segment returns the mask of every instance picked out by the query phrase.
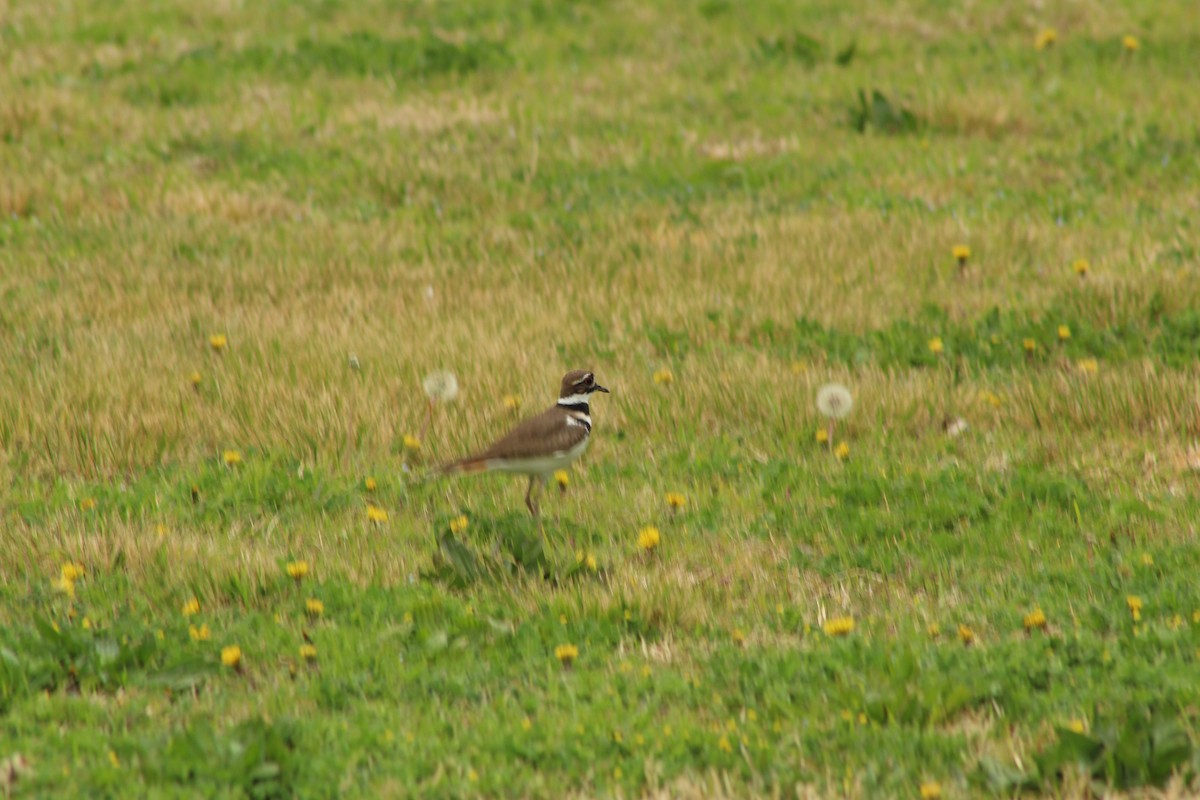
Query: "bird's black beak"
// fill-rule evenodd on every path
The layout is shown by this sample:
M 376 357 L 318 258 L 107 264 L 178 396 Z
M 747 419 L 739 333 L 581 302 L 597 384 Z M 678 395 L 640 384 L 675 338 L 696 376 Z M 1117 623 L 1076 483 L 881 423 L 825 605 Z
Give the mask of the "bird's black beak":
M 593 391 L 597 391 L 605 393 L 609 393 L 609 389 L 606 388 L 598 384 L 594 384 Z

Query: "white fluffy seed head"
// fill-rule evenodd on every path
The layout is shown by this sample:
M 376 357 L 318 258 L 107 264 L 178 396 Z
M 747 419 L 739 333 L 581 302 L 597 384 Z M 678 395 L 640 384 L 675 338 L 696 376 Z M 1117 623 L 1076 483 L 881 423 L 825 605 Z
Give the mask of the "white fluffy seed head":
M 422 382 L 423 389 L 431 401 L 438 402 L 452 402 L 457 396 L 459 388 L 456 376 L 450 371 L 436 371 L 426 375 Z
M 824 416 L 835 419 L 840 419 L 848 415 L 853 406 L 853 398 L 849 389 L 843 385 L 835 383 L 822 385 L 818 391 L 816 401 L 818 411 Z

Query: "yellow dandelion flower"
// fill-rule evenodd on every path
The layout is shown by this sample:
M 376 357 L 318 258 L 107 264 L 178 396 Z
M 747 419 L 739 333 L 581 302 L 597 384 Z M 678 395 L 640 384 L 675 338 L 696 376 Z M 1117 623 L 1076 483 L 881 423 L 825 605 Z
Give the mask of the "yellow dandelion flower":
M 819 428 L 815 434 L 815 441 L 819 444 L 827 444 L 829 440 L 828 430 L 824 428 Z
M 847 460 L 850 454 L 850 446 L 844 441 L 837 445 L 834 451 L 835 456 L 840 460 Z
M 934 337 L 929 340 L 927 345 L 929 350 L 934 354 L 940 354 L 944 352 L 944 345 L 943 340 L 939 337 Z
M 584 562 L 588 570 L 595 572 L 598 567 L 597 559 L 594 555 L 590 553 L 586 555 Z
M 647 526 L 640 530 L 637 542 L 639 549 L 646 551 L 651 551 L 658 547 L 661 539 L 659 530 L 653 526 Z
M 309 565 L 307 561 L 299 561 L 289 562 L 286 566 L 286 572 L 292 578 L 298 581 L 307 576 L 309 572 Z
M 1058 336 L 1060 340 L 1067 340 L 1071 338 L 1071 331 L 1068 325 L 1059 325 L 1057 330 Z
M 96 499 L 89 497 L 81 500 L 78 507 L 83 511 L 89 511 L 95 509 L 96 505 Z
M 731 632 L 731 637 L 734 643 L 740 646 L 744 644 L 746 639 L 745 634 L 741 629 L 736 628 Z
M 654 373 L 653 378 L 654 382 L 660 385 L 671 384 L 673 381 L 673 373 L 668 369 L 663 368 Z
M 958 636 L 964 645 L 970 645 L 975 642 L 976 636 L 973 630 L 964 624 L 960 624 L 958 627 Z
M 306 643 L 300 646 L 299 651 L 300 657 L 304 660 L 308 662 L 314 661 L 317 657 L 317 650 L 314 644 Z
M 1167 625 L 1170 630 L 1177 630 L 1184 626 L 1184 620 L 1182 616 L 1178 614 L 1174 614 L 1167 620 Z
M 193 597 L 184 604 L 182 608 L 182 614 L 186 617 L 195 615 L 200 612 L 200 604 L 197 598 Z
M 509 394 L 504 396 L 503 403 L 506 409 L 512 411 L 516 411 L 520 409 L 522 403 L 521 398 L 517 395 Z
M 1035 339 L 1031 338 L 1025 338 L 1022 343 L 1023 349 L 1028 353 L 1034 352 L 1037 348 L 1037 343 Z
M 826 635 L 832 637 L 841 637 L 849 635 L 855 629 L 855 622 L 853 618 L 847 616 L 843 617 L 831 618 L 824 623 L 823 628 Z
M 1057 31 L 1052 28 L 1046 28 L 1039 32 L 1035 38 L 1035 48 L 1038 50 L 1044 50 L 1054 45 L 1057 41 Z
M 55 590 L 62 593 L 69 599 L 75 599 L 76 595 L 74 580 L 69 580 L 65 578 L 60 578 L 52 581 L 52 585 Z
M 449 526 L 451 533 L 457 534 L 467 529 L 469 525 L 469 519 L 464 515 L 460 515 L 450 521 Z
M 235 669 L 240 668 L 242 657 L 242 652 L 239 646 L 235 645 L 231 645 L 221 649 L 221 663 L 225 666 Z
M 560 469 L 555 471 L 553 475 L 554 480 L 561 490 L 565 492 L 570 482 L 570 478 L 569 473 L 565 470 Z
M 1122 46 L 1125 51 L 1130 52 L 1137 51 L 1140 47 L 1140 43 L 1137 37 L 1130 35 L 1125 35 L 1122 39 Z
M 367 507 L 367 516 L 369 521 L 376 524 L 380 524 L 386 522 L 388 519 L 388 515 L 387 511 L 370 503 Z
M 555 648 L 554 653 L 555 657 L 560 661 L 564 668 L 570 668 L 579 655 L 579 650 L 577 646 L 572 644 L 560 644 Z
M 364 482 L 364 487 L 366 491 L 370 492 L 374 492 L 377 488 L 377 481 L 372 477 L 368 476 Z
M 193 386 L 197 387 L 201 384 L 202 380 L 202 374 L 198 371 L 193 371 L 189 377 L 190 382 Z
M 223 457 L 224 463 L 229 466 L 233 466 L 242 463 L 242 457 L 239 451 L 230 449 L 223 452 Z
M 1024 628 L 1028 631 L 1036 630 L 1045 630 L 1047 627 L 1047 619 L 1041 608 L 1036 608 L 1024 616 L 1023 623 Z
M 1086 375 L 1095 375 L 1098 371 L 1098 361 L 1094 358 L 1086 358 L 1078 361 L 1076 365 L 1079 372 Z
M 1144 553 L 1141 557 L 1141 561 L 1142 565 L 1147 566 L 1151 566 L 1155 563 L 1152 555 L 1148 553 Z
M 970 247 L 964 244 L 957 244 L 952 249 L 952 254 L 954 259 L 958 262 L 960 266 L 965 265 L 971 255 Z
M 1193 624 L 1200 624 L 1200 610 L 1193 611 L 1191 619 Z
M 407 434 L 403 435 L 403 444 L 406 450 L 415 452 L 420 450 L 421 446 L 421 442 L 417 437 Z
M 668 492 L 665 497 L 668 506 L 673 509 L 679 509 L 686 505 L 686 499 L 683 494 L 675 492 Z
M 930 623 L 927 628 L 927 634 L 932 638 L 937 638 L 941 635 L 940 626 L 938 623 Z
M 168 529 L 166 525 L 160 523 L 156 525 L 156 532 L 159 537 L 164 537 L 168 533 Z
M 69 562 L 62 565 L 60 573 L 62 580 L 73 582 L 85 576 L 85 568 L 80 562 Z
M 93 625 L 89 617 L 85 616 L 84 617 L 81 622 L 81 627 L 86 630 L 92 629 Z
M 521 726 L 524 731 L 530 731 L 533 726 L 532 720 L 527 716 L 522 719 Z
M 1066 726 L 1068 730 L 1070 730 L 1075 733 L 1080 734 L 1084 733 L 1086 725 L 1083 719 L 1076 718 L 1068 721 Z
M 1130 595 L 1126 597 L 1126 602 L 1132 618 L 1135 622 L 1141 620 L 1141 612 L 1144 605 L 1143 600 L 1138 596 Z
M 1090 271 L 1090 265 L 1088 260 L 1083 258 L 1073 261 L 1072 268 L 1075 274 L 1081 277 L 1085 277 Z
M 214 334 L 209 337 L 209 344 L 214 351 L 221 352 L 227 345 L 227 336 L 224 334 Z
M 207 624 L 202 624 L 201 626 L 197 627 L 193 625 L 189 626 L 189 636 L 194 641 L 205 641 L 209 640 L 211 633 Z
M 939 800 L 942 796 L 942 788 L 940 783 L 936 781 L 925 781 L 920 784 L 919 791 L 921 800 Z
M 728 737 L 722 734 L 718 741 L 718 748 L 724 752 L 731 753 L 733 748 Z
M 324 611 L 324 604 L 320 599 L 310 598 L 305 601 L 305 611 L 309 616 L 316 617 L 323 615 Z
M 111 764 L 114 768 L 118 768 L 122 765 L 119 757 L 113 749 L 108 752 L 108 757 Z

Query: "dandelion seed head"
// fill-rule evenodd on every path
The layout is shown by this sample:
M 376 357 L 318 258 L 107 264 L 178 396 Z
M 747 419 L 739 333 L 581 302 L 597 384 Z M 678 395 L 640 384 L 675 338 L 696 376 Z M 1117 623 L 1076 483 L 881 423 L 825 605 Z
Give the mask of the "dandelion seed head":
M 846 386 L 836 383 L 829 383 L 820 387 L 817 394 L 816 401 L 818 410 L 823 416 L 835 419 L 841 419 L 849 414 L 853 406 L 853 397 L 850 391 Z
M 447 403 L 452 402 L 458 396 L 459 386 L 455 373 L 443 370 L 439 370 L 426 375 L 422 382 L 422 386 L 430 401 Z

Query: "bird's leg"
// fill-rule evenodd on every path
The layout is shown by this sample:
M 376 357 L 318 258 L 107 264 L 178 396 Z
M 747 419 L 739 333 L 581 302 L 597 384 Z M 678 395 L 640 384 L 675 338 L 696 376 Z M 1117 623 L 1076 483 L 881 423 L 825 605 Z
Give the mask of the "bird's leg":
M 530 478 L 525 499 L 526 504 L 532 516 L 536 519 L 540 516 L 537 503 L 533 496 L 533 492 L 536 480 L 536 476 L 531 475 Z

